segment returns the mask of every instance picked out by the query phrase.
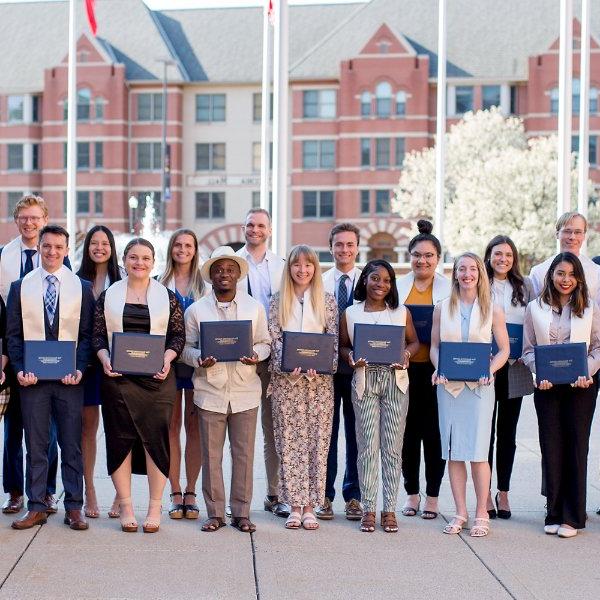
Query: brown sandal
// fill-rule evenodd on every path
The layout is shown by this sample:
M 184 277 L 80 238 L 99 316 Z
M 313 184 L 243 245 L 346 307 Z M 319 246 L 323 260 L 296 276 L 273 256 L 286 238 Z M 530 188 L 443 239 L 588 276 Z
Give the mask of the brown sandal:
M 381 512 L 381 521 L 380 523 L 386 533 L 398 532 L 398 527 L 395 512 Z
M 361 521 L 360 527 L 360 531 L 365 532 L 375 532 L 376 516 L 375 512 L 364 512 Z
M 206 519 L 201 526 L 201 531 L 206 532 L 214 532 L 227 525 L 222 519 L 215 517 Z
M 244 533 L 252 533 L 256 531 L 256 525 L 249 520 L 251 519 L 244 517 L 233 517 L 231 520 L 231 525 L 238 529 L 240 531 Z

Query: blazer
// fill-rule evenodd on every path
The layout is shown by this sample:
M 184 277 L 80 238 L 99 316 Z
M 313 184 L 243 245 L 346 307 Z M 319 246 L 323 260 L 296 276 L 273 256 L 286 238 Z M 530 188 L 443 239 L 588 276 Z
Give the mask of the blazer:
M 265 259 L 266 257 L 268 263 L 269 277 L 271 285 L 271 296 L 278 292 L 280 287 L 282 275 L 285 267 L 285 259 L 284 259 L 267 249 Z M 248 293 L 248 278 L 244 277 L 239 280 L 237 286 L 238 291 L 243 291 Z M 236 252 L 236 255 L 240 256 L 247 260 L 248 260 L 248 252 L 245 246 Z
M 24 340 L 22 323 L 21 300 L 21 289 L 22 279 L 12 283 L 9 292 L 7 306 L 7 321 L 6 336 L 8 355 L 15 373 L 24 370 Z M 80 314 L 79 332 L 76 356 L 76 368 L 83 373 L 90 362 L 92 351 L 91 343 L 95 304 L 91 283 L 85 280 L 81 280 L 82 286 L 82 298 Z M 59 295 L 53 329 L 49 326 L 46 314 L 45 319 L 46 340 L 57 339 L 60 305 L 60 293 Z

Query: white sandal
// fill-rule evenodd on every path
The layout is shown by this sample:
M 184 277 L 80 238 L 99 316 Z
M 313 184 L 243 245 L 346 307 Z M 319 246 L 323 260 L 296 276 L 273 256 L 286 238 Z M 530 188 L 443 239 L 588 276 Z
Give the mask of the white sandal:
M 319 524 L 313 512 L 305 512 L 302 516 L 302 527 L 306 530 L 316 530 L 319 528 Z
M 443 533 L 452 535 L 459 534 L 466 525 L 468 521 L 468 517 L 464 517 L 459 515 L 455 515 L 449 523 L 443 528 Z
M 472 537 L 484 537 L 488 535 L 490 530 L 489 525 L 490 518 L 476 518 L 472 527 L 471 526 L 470 535 Z
M 288 529 L 299 529 L 301 525 L 301 514 L 298 512 L 291 512 L 288 517 L 285 523 L 285 527 Z

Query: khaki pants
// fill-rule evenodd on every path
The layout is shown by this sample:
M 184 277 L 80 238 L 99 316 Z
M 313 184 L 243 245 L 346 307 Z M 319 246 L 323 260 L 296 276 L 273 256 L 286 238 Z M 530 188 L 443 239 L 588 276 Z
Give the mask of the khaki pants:
M 267 397 L 267 390 L 271 377 L 268 369 L 269 361 L 265 360 L 257 364 L 257 373 L 261 381 L 262 388 L 261 401 L 261 420 L 264 442 L 264 454 L 265 468 L 267 479 L 267 495 L 272 496 L 278 496 L 279 476 L 279 458 L 276 451 L 275 445 L 273 421 L 271 397 Z

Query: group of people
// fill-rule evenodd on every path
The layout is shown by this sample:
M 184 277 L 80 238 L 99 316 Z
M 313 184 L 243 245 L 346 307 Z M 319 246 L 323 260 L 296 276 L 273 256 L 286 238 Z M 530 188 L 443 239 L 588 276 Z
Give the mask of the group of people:
M 199 518 L 195 487 L 200 474 L 206 514 L 200 529 L 214 533 L 229 521 L 242 532 L 256 531 L 250 515 L 256 425 L 260 409 L 267 483 L 264 509 L 284 518 L 287 529 L 318 530 L 320 520 L 333 519 L 339 428 L 343 419 L 346 445 L 342 490 L 346 519 L 360 521 L 361 532 L 376 531 L 380 466 L 383 493 L 380 526 L 385 532 L 397 532 L 396 504 L 402 478 L 407 496 L 402 515 L 437 519 L 439 490 L 447 464 L 456 513 L 442 531 L 457 535 L 468 523 L 466 499 L 467 466 L 469 462 L 477 501 L 470 536 L 487 536 L 492 518 L 511 518 L 509 495 L 524 380 L 533 388 L 536 345 L 586 342 L 589 374 L 563 386 L 539 381 L 534 392 L 542 459 L 542 492 L 548 500 L 544 532 L 570 538 L 585 527 L 587 457 L 600 363 L 600 267 L 580 253 L 588 225 L 583 215 L 568 212 L 556 222 L 560 253 L 532 269 L 530 277 L 521 275 L 517 248 L 510 238 L 500 235 L 489 241 L 483 259 L 469 252 L 456 257 L 450 279 L 436 272 L 443 251 L 429 221 L 418 221 L 419 233 L 409 242 L 410 272 L 398 278 L 386 260 L 370 260 L 361 271 L 357 266 L 360 230 L 351 223 L 335 224 L 328 239 L 335 266 L 323 274 L 316 252 L 307 245 L 296 245 L 285 259 L 268 250 L 272 224 L 267 210 L 250 209 L 242 226 L 246 244 L 237 252 L 224 245 L 201 265 L 195 232 L 182 228 L 171 235 L 164 272 L 153 278 L 154 248 L 145 238 L 133 238 L 118 258 L 112 232 L 100 224 L 86 233 L 80 269 L 74 274 L 68 261 L 69 235 L 62 227 L 48 224 L 47 204 L 39 196 L 25 196 L 15 207 L 14 218 L 20 234 L 0 252 L 0 336 L 2 340 L 2 385 L 11 396 L 4 417 L 3 486 L 8 496 L 1 510 L 6 514 L 21 513 L 27 495 L 27 512 L 11 524 L 17 530 L 43 524 L 57 509 L 56 480 L 59 451 L 64 491 L 65 523 L 75 530 L 88 529 L 88 519 L 101 515 L 93 484 L 100 408 L 105 430 L 107 467 L 116 491 L 109 513 L 126 533 L 139 530 L 131 497 L 131 474 L 147 474 L 150 501 L 142 529 L 150 534 L 160 529 L 164 487 L 170 482 L 170 519 Z M 121 331 L 165 336 L 163 365 L 153 376 L 121 374 L 111 364 L 112 335 Z M 335 338 L 334 375 L 281 368 L 284 332 L 327 333 Z M 495 342 L 488 373 L 478 381 L 449 381 L 437 370 L 440 345 L 445 342 L 491 342 Z M 24 366 L 24 342 L 35 340 L 73 341 L 76 345 L 76 370 L 59 381 L 40 380 Z M 200 333 L 202 322 L 251 321 L 252 353 L 234 362 L 220 362 L 203 350 Z M 404 357 L 391 365 L 370 364 L 352 351 L 356 324 L 403 326 Z M 416 305 L 434 306 L 430 339 L 419 335 L 409 308 Z M 509 359 L 508 323 L 524 326 L 523 356 Z M 227 497 L 221 468 L 227 433 L 232 461 L 231 486 Z M 420 460 L 425 461 L 425 495 L 421 511 Z M 495 451 L 497 494 L 492 494 L 491 477 Z M 185 488 L 181 488 L 181 457 L 185 458 Z M 23 473 L 23 436 L 26 450 L 26 467 Z M 185 449 L 180 442 L 182 425 L 185 429 Z

